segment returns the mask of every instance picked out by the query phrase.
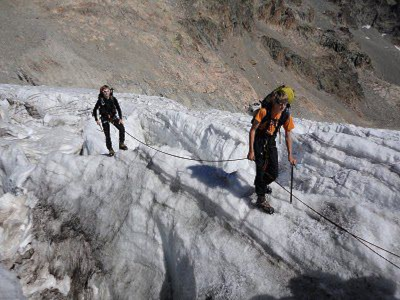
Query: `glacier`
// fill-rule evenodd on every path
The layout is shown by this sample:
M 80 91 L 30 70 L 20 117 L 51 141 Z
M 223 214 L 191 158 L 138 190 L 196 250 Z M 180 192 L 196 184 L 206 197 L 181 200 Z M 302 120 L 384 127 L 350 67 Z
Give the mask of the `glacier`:
M 400 297 L 400 269 L 384 260 L 351 236 L 329 223 L 295 199 L 290 205 L 289 194 L 276 183 L 272 184 L 273 192 L 269 199 L 276 212 L 272 217 L 254 208 L 253 184 L 255 173 L 254 163 L 246 160 L 210 163 L 204 160 L 224 160 L 245 158 L 248 150 L 248 137 L 251 115 L 215 110 L 194 111 L 164 97 L 117 93 L 125 120 L 127 151 L 117 151 L 115 157 L 108 157 L 103 134 L 91 115 L 98 94 L 96 90 L 0 84 L 0 295 L 5 299 L 311 299 L 396 299 Z M 400 253 L 400 131 L 357 127 L 347 124 L 324 123 L 295 118 L 296 127 L 293 132 L 294 155 L 300 163 L 294 171 L 294 195 L 322 214 L 355 234 L 396 254 Z M 280 161 L 279 185 L 288 188 L 290 184 L 290 169 L 283 140 L 278 146 Z M 400 258 L 370 246 L 382 256 L 399 266 Z M 138 140 L 168 153 L 197 160 L 180 159 L 161 153 L 142 144 Z M 114 148 L 118 144 L 116 128 L 110 130 Z

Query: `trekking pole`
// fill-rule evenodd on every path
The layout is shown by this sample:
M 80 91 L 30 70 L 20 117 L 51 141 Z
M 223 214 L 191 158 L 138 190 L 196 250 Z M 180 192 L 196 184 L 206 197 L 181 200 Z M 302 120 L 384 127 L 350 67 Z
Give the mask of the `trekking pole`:
M 292 200 L 293 192 L 292 194 L 293 184 L 293 178 L 294 168 L 294 164 L 291 164 L 291 180 L 290 195 L 290 204 L 292 204 Z
M 103 129 L 100 121 L 99 128 L 100 126 L 102 133 L 103 131 Z

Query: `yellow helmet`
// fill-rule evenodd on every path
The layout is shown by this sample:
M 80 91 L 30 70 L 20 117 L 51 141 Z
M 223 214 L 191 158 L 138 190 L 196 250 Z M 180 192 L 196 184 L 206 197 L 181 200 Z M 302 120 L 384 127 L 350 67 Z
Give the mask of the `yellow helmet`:
M 287 95 L 288 99 L 288 103 L 291 105 L 293 102 L 295 97 L 295 93 L 293 89 L 290 87 L 285 85 L 281 85 L 283 86 L 280 86 L 274 90 L 275 92 L 278 91 L 282 91 Z
M 269 94 L 261 101 L 260 101 L 263 107 L 269 103 L 270 103 L 275 92 L 281 91 L 282 92 L 287 96 L 289 105 L 293 104 L 295 96 L 295 91 L 290 87 L 285 85 L 281 85 L 275 89 Z
M 285 86 L 279 89 L 281 90 L 287 95 L 288 99 L 288 103 L 291 104 L 293 103 L 295 97 L 295 93 L 293 89 L 287 86 Z

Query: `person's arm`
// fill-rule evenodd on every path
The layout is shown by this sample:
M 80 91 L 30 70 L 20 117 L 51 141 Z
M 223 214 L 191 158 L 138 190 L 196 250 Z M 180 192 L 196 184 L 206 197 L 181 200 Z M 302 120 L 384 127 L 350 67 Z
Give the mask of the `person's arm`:
M 288 161 L 293 165 L 295 165 L 297 162 L 295 158 L 293 157 L 292 152 L 292 144 L 291 131 L 285 131 L 285 137 L 287 150 L 288 156 Z
M 100 106 L 99 101 L 97 101 L 92 113 L 93 117 L 94 117 L 97 124 L 99 125 L 100 123 L 97 116 L 97 111 L 99 107 Z
M 117 99 L 114 96 L 113 101 L 114 99 L 114 104 L 117 110 L 119 118 L 119 123 L 123 123 L 122 114 L 122 112 L 119 104 Z
M 255 119 L 249 133 L 249 152 L 247 156 L 248 159 L 253 161 L 255 160 L 254 147 L 255 133 L 260 123 L 256 120 Z

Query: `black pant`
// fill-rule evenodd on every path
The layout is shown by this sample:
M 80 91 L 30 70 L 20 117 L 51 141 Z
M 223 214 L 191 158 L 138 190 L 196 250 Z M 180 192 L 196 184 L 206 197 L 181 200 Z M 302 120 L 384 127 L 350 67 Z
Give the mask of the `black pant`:
M 119 131 L 119 142 L 120 144 L 124 143 L 125 137 L 125 130 L 124 125 L 119 123 L 119 119 L 115 119 L 111 121 L 106 120 L 102 120 L 102 124 L 104 132 L 106 139 L 106 146 L 109 151 L 112 147 L 112 144 L 110 134 L 110 123 L 112 123 Z
M 266 195 L 266 186 L 275 181 L 278 176 L 278 154 L 276 144 L 275 137 L 264 137 L 256 136 L 255 141 L 254 147 L 255 155 L 256 171 L 255 184 L 255 190 L 257 195 Z

